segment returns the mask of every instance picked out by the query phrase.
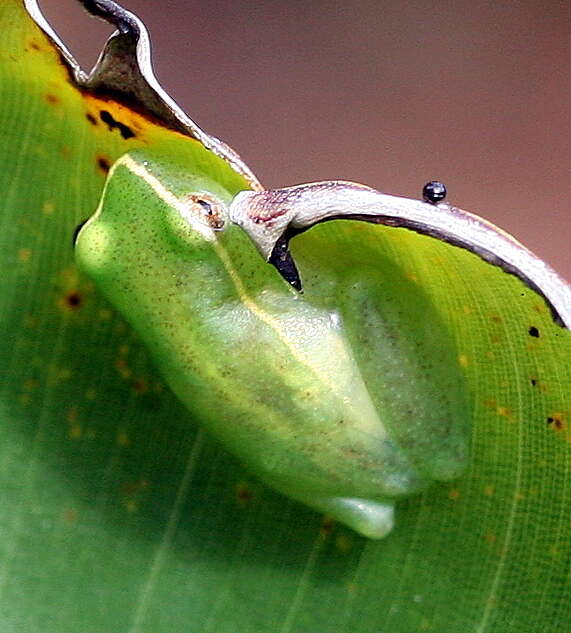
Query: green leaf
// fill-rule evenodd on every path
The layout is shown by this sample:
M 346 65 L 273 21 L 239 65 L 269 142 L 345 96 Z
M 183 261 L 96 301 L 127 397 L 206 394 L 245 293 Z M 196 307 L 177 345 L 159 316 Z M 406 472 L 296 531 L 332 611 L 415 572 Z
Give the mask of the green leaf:
M 204 149 L 209 137 L 164 122 L 161 117 L 76 86 L 57 49 L 16 0 L 5 0 L 0 6 L 3 41 L 0 53 L 1 222 L 2 291 L 0 302 L 2 333 L 0 400 L 0 623 L 3 632 L 269 632 L 503 632 L 568 631 L 571 614 L 570 585 L 571 333 L 554 322 L 544 300 L 519 280 L 464 250 L 409 231 L 346 220 L 321 224 L 292 240 L 291 249 L 304 282 L 305 294 L 327 301 L 320 279 L 332 272 L 341 277 L 363 264 L 388 294 L 395 291 L 395 278 L 412 298 L 416 287 L 449 328 L 471 393 L 472 462 L 466 476 L 396 504 L 396 528 L 384 541 L 370 541 L 265 488 L 195 424 L 163 383 L 139 339 L 73 264 L 73 231 L 97 208 L 108 167 L 127 151 L 147 147 L 214 179 L 231 194 L 255 184 L 247 173 L 241 177 L 222 156 Z M 429 319 L 416 325 L 424 337 L 432 336 Z

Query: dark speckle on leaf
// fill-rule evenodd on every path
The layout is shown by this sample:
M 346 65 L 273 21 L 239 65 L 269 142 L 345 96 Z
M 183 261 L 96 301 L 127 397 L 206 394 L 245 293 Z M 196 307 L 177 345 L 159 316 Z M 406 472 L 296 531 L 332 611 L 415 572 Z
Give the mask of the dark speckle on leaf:
M 322 520 L 320 528 L 320 536 L 323 537 L 329 536 L 332 532 L 335 526 L 335 522 L 330 516 L 325 516 Z
M 109 111 L 105 110 L 100 110 L 100 116 L 101 120 L 107 125 L 110 131 L 117 129 L 125 140 L 135 137 L 135 134 L 130 127 L 121 122 L 116 120 Z
M 59 97 L 53 94 L 49 93 L 48 92 L 45 96 L 46 101 L 51 105 L 55 105 L 59 103 L 60 101 Z
M 555 430 L 558 431 L 562 429 L 564 425 L 563 421 L 559 415 L 554 414 L 553 416 L 549 416 L 547 419 L 547 424 L 552 425 Z
M 98 124 L 96 117 L 94 116 L 90 113 L 86 113 L 86 118 L 89 122 L 91 124 L 95 126 L 99 125 Z
M 97 164 L 100 170 L 105 174 L 109 173 L 110 167 L 110 161 L 104 156 L 98 156 L 97 159 Z
M 67 307 L 71 310 L 75 310 L 81 307 L 82 301 L 83 301 L 82 297 L 79 292 L 75 291 L 69 291 L 65 296 L 64 300 Z
M 534 326 L 531 326 L 528 331 L 529 335 L 533 337 L 539 338 L 540 334 L 538 328 Z
M 253 494 L 251 490 L 247 485 L 243 483 L 239 483 L 236 487 L 236 499 L 240 505 L 245 505 L 251 502 L 253 498 Z

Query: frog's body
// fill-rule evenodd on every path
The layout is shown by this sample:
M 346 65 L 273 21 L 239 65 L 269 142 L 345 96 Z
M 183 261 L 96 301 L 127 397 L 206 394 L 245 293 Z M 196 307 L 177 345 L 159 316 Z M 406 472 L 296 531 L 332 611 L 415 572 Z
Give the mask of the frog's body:
M 437 330 L 443 327 L 436 318 L 431 321 L 431 336 L 427 337 L 421 325 L 431 308 L 414 287 L 396 272 L 358 266 L 358 248 L 353 257 L 354 266 L 341 265 L 306 273 L 305 294 L 296 293 L 260 255 L 244 231 L 228 220 L 226 206 L 234 196 L 210 178 L 141 151 L 122 157 L 111 170 L 98 213 L 81 229 L 76 245 L 79 264 L 142 336 L 170 386 L 197 419 L 267 483 L 282 492 L 336 518 L 365 535 L 380 538 L 392 528 L 394 499 L 425 489 L 432 481 L 456 478 L 466 466 L 468 407 L 454 349 Z M 198 203 L 201 195 L 212 204 Z

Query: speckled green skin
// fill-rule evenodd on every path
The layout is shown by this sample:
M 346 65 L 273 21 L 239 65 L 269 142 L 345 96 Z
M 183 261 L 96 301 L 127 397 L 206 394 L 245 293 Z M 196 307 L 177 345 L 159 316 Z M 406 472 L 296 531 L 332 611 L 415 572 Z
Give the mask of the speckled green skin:
M 170 386 L 197 418 L 264 481 L 284 493 L 330 515 L 368 536 L 380 538 L 391 530 L 393 499 L 425 489 L 432 481 L 457 478 L 468 462 L 467 422 L 470 418 L 456 354 L 443 327 L 416 285 L 397 270 L 359 264 L 358 253 L 339 252 L 331 245 L 332 265 L 314 269 L 300 265 L 306 291 L 300 295 L 286 284 L 271 265 L 264 262 L 241 229 L 226 220 L 223 230 L 212 230 L 204 217 L 185 215 L 180 204 L 190 192 L 207 192 L 227 204 L 234 195 L 212 180 L 159 157 L 138 151 L 118 161 L 110 173 L 98 213 L 82 228 L 76 243 L 77 261 L 141 335 Z

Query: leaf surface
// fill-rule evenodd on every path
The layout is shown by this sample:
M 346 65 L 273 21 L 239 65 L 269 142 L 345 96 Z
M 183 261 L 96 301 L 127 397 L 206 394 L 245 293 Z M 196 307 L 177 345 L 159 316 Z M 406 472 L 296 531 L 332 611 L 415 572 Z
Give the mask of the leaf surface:
M 2 332 L 0 402 L 0 621 L 4 632 L 261 632 L 482 632 L 567 631 L 571 620 L 570 580 L 571 333 L 555 324 L 543 300 L 517 279 L 458 248 L 407 231 L 347 221 L 325 223 L 293 239 L 291 247 L 308 293 L 321 293 L 319 281 L 330 269 L 347 276 L 355 266 L 367 267 L 387 292 L 418 287 L 450 328 L 471 390 L 473 462 L 465 477 L 397 504 L 396 530 L 385 541 L 371 542 L 276 494 L 259 483 L 196 426 L 161 381 L 137 337 L 73 265 L 72 233 L 97 207 L 107 169 L 125 150 L 148 146 L 188 161 L 189 169 L 207 172 L 232 194 L 248 185 L 200 143 L 109 99 L 99 99 L 75 88 L 55 48 L 28 16 L 21 2 L 6 0 L 0 7 L 3 43 L 0 55 L 1 223 L 2 291 L 0 297 Z M 416 323 L 419 335 L 431 336 L 429 320 Z

